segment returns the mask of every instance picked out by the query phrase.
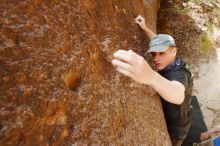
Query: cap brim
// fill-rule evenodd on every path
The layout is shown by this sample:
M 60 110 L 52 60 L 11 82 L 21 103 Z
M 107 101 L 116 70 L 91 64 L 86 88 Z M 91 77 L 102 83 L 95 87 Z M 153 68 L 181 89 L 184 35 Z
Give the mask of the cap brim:
M 167 46 L 159 45 L 161 46 L 155 46 L 149 49 L 145 54 L 152 52 L 165 52 L 168 48 L 170 46 L 165 45 Z

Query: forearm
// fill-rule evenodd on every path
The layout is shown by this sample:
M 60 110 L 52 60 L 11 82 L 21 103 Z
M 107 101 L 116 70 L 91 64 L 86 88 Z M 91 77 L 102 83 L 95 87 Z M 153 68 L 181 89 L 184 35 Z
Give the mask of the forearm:
M 144 27 L 143 30 L 147 36 L 151 39 L 156 35 L 156 34 L 147 27 Z
M 162 98 L 171 103 L 179 105 L 184 101 L 185 96 L 184 94 L 185 88 L 180 82 L 174 81 L 170 81 L 166 79 L 160 75 L 156 72 L 155 73 L 154 77 L 152 77 L 152 82 L 150 84 L 151 87 L 159 93 Z

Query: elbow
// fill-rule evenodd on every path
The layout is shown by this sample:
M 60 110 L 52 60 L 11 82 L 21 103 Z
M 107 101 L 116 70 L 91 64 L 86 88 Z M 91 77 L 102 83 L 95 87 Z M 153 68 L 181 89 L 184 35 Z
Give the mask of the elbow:
M 184 102 L 185 96 L 184 92 L 183 94 L 179 95 L 179 96 L 178 100 L 176 104 L 179 105 L 180 105 Z
M 177 103 L 179 105 L 180 105 L 184 102 L 185 96 L 185 87 L 184 86 L 180 86 L 179 90 L 178 94 L 179 93 L 177 97 L 178 97 L 177 100 L 178 98 Z
M 172 93 L 173 101 L 173 103 L 177 105 L 181 105 L 184 101 L 185 97 L 185 89 L 184 85 L 177 81 L 172 81 L 173 84 L 175 88 L 172 88 L 173 95 Z
M 184 102 L 184 98 L 180 100 L 179 100 L 177 104 L 180 105 Z

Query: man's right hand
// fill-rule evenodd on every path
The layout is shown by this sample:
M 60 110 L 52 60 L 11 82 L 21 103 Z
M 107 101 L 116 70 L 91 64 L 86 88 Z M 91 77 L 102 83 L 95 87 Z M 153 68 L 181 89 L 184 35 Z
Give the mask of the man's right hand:
M 136 23 L 139 24 L 140 27 L 144 30 L 146 30 L 147 27 L 145 23 L 145 19 L 140 15 L 137 15 L 139 16 L 135 18 Z

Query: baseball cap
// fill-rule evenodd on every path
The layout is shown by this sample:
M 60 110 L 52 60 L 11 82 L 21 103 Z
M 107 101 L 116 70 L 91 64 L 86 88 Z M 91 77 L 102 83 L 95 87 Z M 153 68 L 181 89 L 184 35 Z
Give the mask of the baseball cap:
M 151 39 L 150 45 L 150 49 L 145 53 L 152 52 L 162 52 L 166 51 L 167 47 L 172 46 L 176 46 L 175 42 L 172 36 L 171 36 L 167 34 L 159 34 L 155 36 Z

